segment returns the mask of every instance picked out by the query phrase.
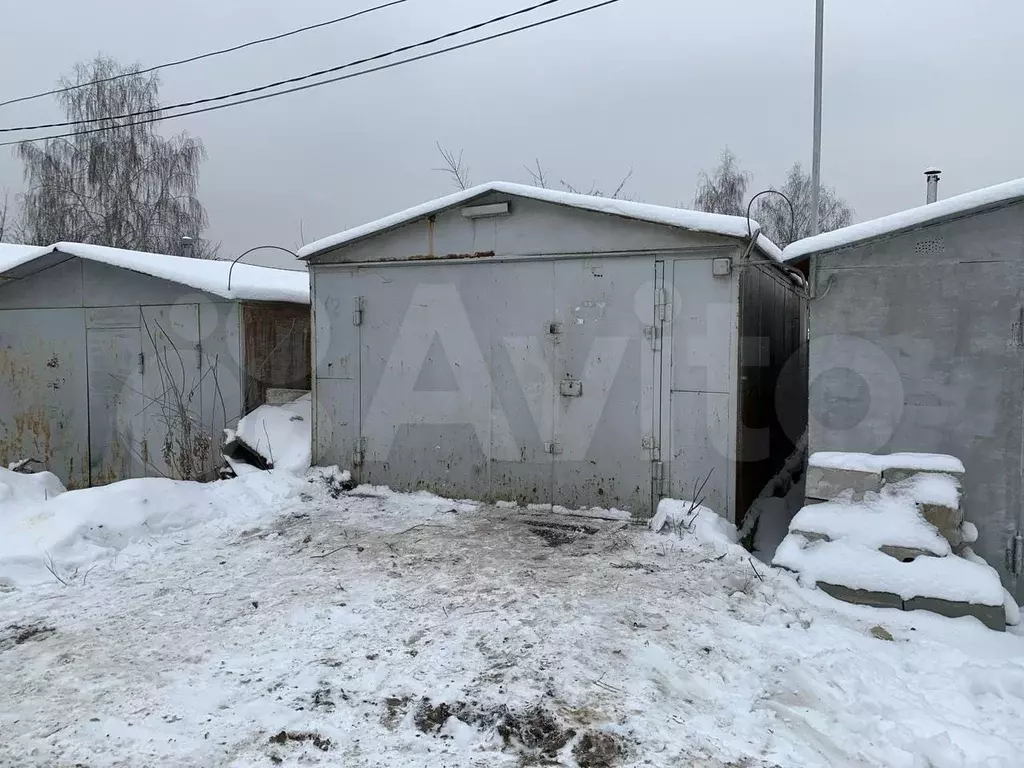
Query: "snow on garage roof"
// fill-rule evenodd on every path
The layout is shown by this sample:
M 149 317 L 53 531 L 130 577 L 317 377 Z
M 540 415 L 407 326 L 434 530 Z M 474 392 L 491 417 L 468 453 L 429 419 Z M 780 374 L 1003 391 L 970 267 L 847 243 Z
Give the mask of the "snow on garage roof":
M 601 213 L 694 231 L 746 239 L 750 230 L 757 230 L 757 222 L 750 222 L 744 217 L 715 214 L 608 198 L 577 194 L 506 182 L 490 182 L 449 195 L 308 244 L 297 252 L 303 260 L 321 252 L 345 245 L 462 204 L 491 192 L 496 192 Z M 781 250 L 765 236 L 759 235 L 758 246 L 770 258 L 781 261 Z
M 946 199 L 800 240 L 788 246 L 783 252 L 783 260 L 790 261 L 812 254 L 834 249 L 877 238 L 946 218 L 968 213 L 975 210 L 1015 200 L 1024 197 L 1024 179 L 1018 179 L 951 197 Z
M 227 299 L 275 301 L 309 304 L 309 276 L 305 270 L 284 270 L 237 263 L 231 276 L 231 291 L 227 287 L 231 263 L 223 260 L 196 259 L 77 243 L 62 242 L 49 246 L 0 245 L 0 276 L 13 269 L 55 252 L 129 270 L 183 285 Z

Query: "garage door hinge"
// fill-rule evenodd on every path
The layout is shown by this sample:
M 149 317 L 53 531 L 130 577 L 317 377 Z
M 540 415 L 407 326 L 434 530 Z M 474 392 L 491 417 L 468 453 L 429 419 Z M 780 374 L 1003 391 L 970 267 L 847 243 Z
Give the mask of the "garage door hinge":
M 660 462 L 661 458 L 660 453 L 660 447 L 656 438 L 649 435 L 642 438 L 642 447 L 643 449 L 651 452 L 651 460 L 655 462 Z
M 197 342 L 195 345 L 196 362 L 197 368 L 201 370 L 202 366 L 202 361 L 203 353 L 202 346 L 201 342 Z
M 660 327 L 656 325 L 648 325 L 644 327 L 644 336 L 651 344 L 653 350 L 658 352 L 661 348 L 662 340 L 662 331 Z
M 142 351 L 138 355 L 138 372 L 140 375 L 144 374 L 145 364 L 145 355 Z
M 665 473 L 664 463 L 660 461 L 654 461 L 651 466 L 652 470 L 652 481 L 654 492 L 659 496 L 664 493 Z
M 354 301 L 353 320 L 353 326 L 361 326 L 363 322 L 363 318 L 365 309 L 365 297 L 356 297 Z
M 563 450 L 562 444 L 557 442 L 551 442 L 545 444 L 545 452 L 554 456 L 562 454 Z
M 667 291 L 663 286 L 656 289 L 655 296 L 655 319 L 660 322 L 664 322 L 667 317 L 667 310 L 668 304 Z
M 353 466 L 360 467 L 364 464 L 365 458 L 365 438 L 361 437 L 356 442 L 352 458 Z
M 1006 562 L 1007 568 L 1011 575 L 1020 576 L 1024 571 L 1024 533 L 1017 532 L 1015 536 L 1011 539 L 1006 553 L 1007 555 Z

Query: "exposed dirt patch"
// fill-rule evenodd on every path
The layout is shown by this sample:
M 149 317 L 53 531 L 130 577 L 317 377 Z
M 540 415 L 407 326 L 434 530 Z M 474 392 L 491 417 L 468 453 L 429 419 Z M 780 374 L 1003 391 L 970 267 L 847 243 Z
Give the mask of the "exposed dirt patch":
M 37 624 L 30 625 L 10 624 L 0 634 L 0 651 L 7 650 L 30 641 L 40 641 L 55 633 L 55 628 Z
M 284 745 L 290 742 L 296 742 L 301 743 L 308 742 L 318 749 L 325 752 L 330 750 L 332 746 L 332 742 L 327 738 L 313 732 L 303 732 L 283 730 L 269 738 L 270 743 L 278 745 Z
M 391 697 L 385 698 L 383 702 L 385 710 L 381 717 L 381 723 L 386 727 L 392 729 L 396 728 L 407 712 L 410 701 L 410 697 L 406 696 L 404 697 Z
M 571 543 L 576 540 L 577 536 L 562 530 L 546 527 L 537 527 L 531 526 L 529 529 L 533 534 L 543 539 L 549 547 L 559 547 Z
M 586 731 L 571 751 L 580 768 L 611 768 L 628 753 L 621 739 L 613 734 L 601 731 Z
M 547 757 L 553 756 L 570 742 L 577 732 L 561 724 L 543 705 L 537 705 L 521 713 L 507 712 L 496 728 L 507 746 L 520 746 L 531 752 L 535 752 Z
M 451 717 L 478 728 L 494 728 L 502 739 L 505 749 L 517 753 L 525 759 L 540 760 L 552 758 L 575 737 L 576 731 L 564 724 L 541 703 L 516 712 L 504 705 L 485 707 L 475 702 L 462 701 L 434 703 L 426 697 L 418 704 L 413 716 L 415 726 L 424 733 L 437 734 Z

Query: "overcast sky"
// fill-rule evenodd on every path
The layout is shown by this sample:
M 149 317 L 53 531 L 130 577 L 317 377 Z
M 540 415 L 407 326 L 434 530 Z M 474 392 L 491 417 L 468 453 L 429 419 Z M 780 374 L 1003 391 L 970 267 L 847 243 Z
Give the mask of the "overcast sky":
M 629 194 L 652 204 L 689 205 L 699 170 L 713 167 L 720 149 L 727 144 L 752 174 L 754 190 L 780 183 L 794 160 L 810 163 L 814 0 L 623 0 L 617 5 L 478 47 L 319 89 L 162 124 L 161 132 L 186 131 L 202 139 L 209 155 L 201 177 L 201 195 L 211 217 L 211 239 L 222 241 L 222 257 L 259 244 L 297 245 L 453 191 L 449 178 L 439 172 L 435 141 L 463 152 L 473 180 L 530 181 L 522 165 L 539 157 L 552 179 L 611 187 L 632 166 Z M 1024 4 L 1017 0 L 826 0 L 823 141 L 823 181 L 851 202 L 858 221 L 924 203 L 926 166 L 942 167 L 941 197 L 1024 176 L 1020 138 L 1024 104 Z M 302 26 L 375 4 L 378 0 L 178 0 L 160 3 L 135 0 L 0 0 L 0 100 L 48 88 L 76 62 L 102 52 L 123 62 L 150 65 Z M 161 95 L 165 102 L 208 96 L 326 67 L 412 42 L 533 3 L 528 0 L 411 0 L 403 5 L 336 26 L 163 72 Z M 51 100 L 0 108 L 0 126 L 61 117 Z M 0 149 L 0 189 L 20 190 L 21 163 Z M 554 8 L 587 6 L 590 0 L 565 0 Z

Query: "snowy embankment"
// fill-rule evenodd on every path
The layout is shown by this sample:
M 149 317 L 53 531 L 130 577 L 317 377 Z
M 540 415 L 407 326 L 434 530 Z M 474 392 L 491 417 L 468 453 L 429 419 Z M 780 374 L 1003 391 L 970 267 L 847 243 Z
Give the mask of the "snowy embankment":
M 709 510 L 665 504 L 659 534 L 616 521 L 474 504 L 364 487 L 345 494 L 332 472 L 313 471 L 307 478 L 276 471 L 203 486 L 144 481 L 67 494 L 28 509 L 50 533 L 21 537 L 54 554 L 67 587 L 40 567 L 17 562 L 17 586 L 0 590 L 0 764 L 23 766 L 84 765 L 219 766 L 512 766 L 543 763 L 571 766 L 938 766 L 1019 766 L 1024 747 L 1024 637 L 987 631 L 977 621 L 840 604 L 757 562 L 735 544 L 735 532 Z M 67 524 L 41 508 L 60 502 Z

